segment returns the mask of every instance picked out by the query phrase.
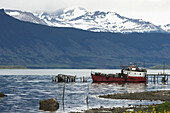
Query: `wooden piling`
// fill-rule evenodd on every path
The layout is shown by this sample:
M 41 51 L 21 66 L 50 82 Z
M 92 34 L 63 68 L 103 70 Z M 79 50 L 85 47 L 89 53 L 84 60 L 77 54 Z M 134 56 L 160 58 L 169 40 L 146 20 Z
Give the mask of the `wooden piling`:
M 151 82 L 154 82 L 155 84 L 156 80 L 157 78 L 157 82 L 159 85 L 159 79 L 161 79 L 161 82 L 164 83 L 168 83 L 168 78 L 170 75 L 170 74 L 160 73 L 156 74 L 148 74 L 146 75 L 147 79 L 147 83 L 150 78 Z
M 66 81 L 68 84 L 68 79 L 69 77 L 67 76 Z
M 66 82 L 64 83 L 72 82 L 76 82 L 76 76 L 72 76 L 68 75 L 58 74 L 59 75 L 55 76 L 55 80 L 53 77 L 52 79 L 56 82 Z M 58 80 L 59 81 L 56 80 L 57 78 Z
M 82 77 L 80 77 L 80 82 L 82 82 Z
M 74 82 L 76 82 L 76 74 L 74 77 Z
M 61 79 L 62 81 L 61 76 L 62 75 L 57 75 L 59 76 L 55 76 L 58 78 L 58 82 L 62 82 Z
M 55 75 L 54 81 L 56 82 L 56 77 Z
M 54 82 L 54 79 L 52 75 L 52 82 Z
M 162 83 L 165 83 L 165 77 L 162 77 Z
M 89 89 L 89 85 L 87 88 L 87 95 L 86 100 L 87 108 L 88 110 L 88 99 Z
M 63 106 L 63 112 L 64 110 L 64 101 L 65 89 L 65 85 L 64 83 L 63 90 L 63 96 L 62 100 Z
M 151 77 L 151 83 L 152 81 L 152 75 Z
M 158 78 L 159 74 L 158 72 L 157 79 L 157 85 L 158 83 Z
M 85 79 L 83 75 L 83 82 L 85 82 Z

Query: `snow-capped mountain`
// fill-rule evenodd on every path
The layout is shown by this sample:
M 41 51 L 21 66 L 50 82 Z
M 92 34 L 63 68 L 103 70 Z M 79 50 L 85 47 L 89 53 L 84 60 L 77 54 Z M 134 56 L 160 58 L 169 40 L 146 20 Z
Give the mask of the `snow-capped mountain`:
M 47 24 L 51 26 L 64 27 L 72 27 L 81 29 L 86 30 L 88 30 L 96 32 L 118 32 L 122 33 L 137 32 L 165 32 L 161 28 L 152 24 L 148 22 L 146 22 L 140 19 L 133 19 L 122 16 L 114 12 L 110 12 L 92 11 L 88 11 L 85 9 L 83 8 L 78 7 L 74 8 L 68 8 L 56 13 L 57 14 L 51 14 L 43 13 L 38 16 L 40 19 L 44 20 Z
M 97 32 L 109 32 L 122 33 L 141 32 L 141 33 L 146 32 L 167 32 L 164 30 L 159 26 L 157 26 L 149 22 L 147 22 L 141 19 L 133 19 L 122 16 L 117 13 L 113 12 L 92 11 L 87 11 L 86 9 L 78 7 L 74 7 L 72 8 L 68 8 L 57 11 L 52 13 L 48 13 L 44 12 L 39 14 L 32 14 L 27 12 L 13 11 L 9 10 L 11 11 L 6 10 L 6 13 L 18 19 L 35 23 L 41 24 L 45 24 L 49 26 L 64 27 L 71 27 L 86 30 Z
M 46 23 L 42 20 L 40 19 L 32 13 L 28 12 L 25 12 L 17 10 L 7 10 L 9 9 L 5 10 L 5 13 L 13 17 L 22 21 L 32 22 L 33 23 L 42 24 L 46 25 Z
M 170 33 L 170 24 L 165 24 L 167 25 L 162 25 L 161 28 L 167 32 Z

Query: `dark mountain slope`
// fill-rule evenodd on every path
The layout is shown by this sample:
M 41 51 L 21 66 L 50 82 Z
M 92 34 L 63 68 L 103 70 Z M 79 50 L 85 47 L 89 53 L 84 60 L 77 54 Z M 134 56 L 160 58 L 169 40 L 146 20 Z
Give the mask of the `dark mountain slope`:
M 20 21 L 13 18 L 5 14 L 3 10 L 0 10 L 0 65 L 21 65 L 33 67 L 37 66 L 40 67 L 44 67 L 73 68 L 109 68 L 120 65 L 121 62 L 125 64 L 131 61 L 140 61 L 148 63 L 148 65 L 162 63 L 163 60 L 170 64 L 170 34 L 152 33 L 142 33 L 124 34 L 102 33 L 98 33 L 76 29 L 70 28 L 63 28 L 51 27 Z

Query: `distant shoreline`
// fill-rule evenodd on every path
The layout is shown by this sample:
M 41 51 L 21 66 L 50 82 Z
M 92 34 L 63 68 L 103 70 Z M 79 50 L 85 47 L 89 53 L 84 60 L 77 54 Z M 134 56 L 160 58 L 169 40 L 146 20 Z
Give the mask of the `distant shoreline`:
M 0 65 L 0 69 L 29 69 L 27 67 L 23 66 L 14 66 L 10 65 L 12 66 L 8 65 L 10 66 Z
M 107 68 L 106 66 L 106 68 L 102 67 L 104 68 L 100 68 L 96 67 L 97 68 L 93 67 L 94 68 L 88 67 L 81 67 L 83 68 L 79 67 L 80 68 L 75 67 L 67 66 L 69 67 L 65 66 L 67 67 L 63 66 L 59 67 L 61 66 L 49 66 L 51 65 L 47 66 L 27 66 L 13 65 L 0 65 L 0 69 L 122 69 L 120 68 L 114 68 L 116 67 L 111 68 Z M 155 66 L 154 66 L 146 68 L 147 69 L 162 69 L 163 71 L 163 65 L 157 65 Z M 166 69 L 170 69 L 170 66 L 166 65 L 165 68 Z

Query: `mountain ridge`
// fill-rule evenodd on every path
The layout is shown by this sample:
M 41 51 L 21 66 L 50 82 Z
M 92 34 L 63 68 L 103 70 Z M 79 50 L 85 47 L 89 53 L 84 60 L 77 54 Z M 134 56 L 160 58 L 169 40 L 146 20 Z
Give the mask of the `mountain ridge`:
M 170 64 L 170 59 L 169 55 L 170 51 L 170 38 L 170 34 L 164 33 L 136 33 L 126 34 L 116 33 L 94 32 L 78 29 L 73 28 L 53 27 L 21 21 L 14 18 L 8 15 L 1 10 L 0 11 L 0 46 L 0 65 L 21 65 L 30 68 L 40 67 L 43 68 L 49 67 L 62 68 L 118 68 L 121 63 L 127 64 L 133 61 L 138 61 L 145 62 L 148 66 L 159 64 L 166 60 L 166 64 Z
M 88 11 L 84 8 L 78 7 L 74 7 L 72 8 L 68 8 L 60 10 L 55 12 L 49 13 L 46 12 L 38 14 L 34 14 L 35 17 L 38 18 L 39 24 L 43 24 L 42 23 L 49 26 L 60 27 L 71 27 L 80 29 L 87 30 L 95 32 L 103 32 L 122 33 L 126 33 L 139 32 L 143 33 L 148 32 L 165 32 L 169 33 L 168 27 L 158 26 L 155 25 L 149 22 L 146 22 L 141 19 L 135 19 L 129 18 L 122 16 L 117 13 L 113 12 L 93 11 Z M 9 11 L 6 11 L 6 13 L 10 14 Z M 30 20 L 30 22 L 33 22 L 35 20 Z M 11 15 L 12 16 L 16 18 L 14 15 Z M 19 19 L 22 20 L 24 19 Z

